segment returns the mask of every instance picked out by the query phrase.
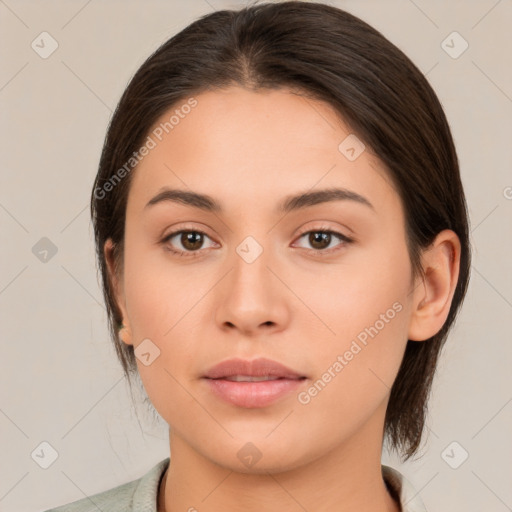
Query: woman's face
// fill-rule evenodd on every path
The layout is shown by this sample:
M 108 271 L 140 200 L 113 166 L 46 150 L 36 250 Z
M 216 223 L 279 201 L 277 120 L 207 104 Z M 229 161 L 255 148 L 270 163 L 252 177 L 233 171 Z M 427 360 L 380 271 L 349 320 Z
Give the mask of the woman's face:
M 413 284 L 405 237 L 404 213 L 397 193 L 378 159 L 365 150 L 328 105 L 281 90 L 254 92 L 236 87 L 202 94 L 169 110 L 154 126 L 146 140 L 148 150 L 134 173 L 127 203 L 124 266 L 119 298 L 127 330 L 121 332 L 126 343 L 134 344 L 141 379 L 154 406 L 171 427 L 171 435 L 215 463 L 239 471 L 263 471 L 294 468 L 338 450 L 377 448 L 380 454 L 384 417 L 391 387 L 403 357 L 411 321 Z M 270 382 L 237 382 L 204 378 L 213 365 L 234 358 L 248 361 L 263 357 L 283 364 L 301 377 Z M 209 200 L 165 199 L 148 204 L 165 189 L 208 196 Z M 321 190 L 344 189 L 365 198 L 358 201 L 340 194 L 322 195 Z

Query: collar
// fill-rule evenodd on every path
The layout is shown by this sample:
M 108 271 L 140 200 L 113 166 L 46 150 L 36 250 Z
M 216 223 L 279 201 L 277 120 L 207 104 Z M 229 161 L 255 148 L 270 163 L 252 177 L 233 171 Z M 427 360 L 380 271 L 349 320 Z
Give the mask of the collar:
M 398 470 L 386 465 L 381 465 L 382 473 L 385 482 L 394 499 L 400 503 L 401 507 L 401 512 L 428 512 L 419 494 L 412 485 Z

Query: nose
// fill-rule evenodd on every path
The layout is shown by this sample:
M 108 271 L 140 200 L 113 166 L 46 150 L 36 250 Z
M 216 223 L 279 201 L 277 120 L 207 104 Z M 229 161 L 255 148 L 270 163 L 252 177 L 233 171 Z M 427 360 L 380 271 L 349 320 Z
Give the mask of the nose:
M 280 273 L 275 263 L 271 261 L 270 251 L 265 250 L 253 261 L 247 260 L 236 252 L 230 260 L 230 270 L 217 288 L 215 299 L 215 320 L 220 328 L 227 333 L 231 331 L 248 336 L 256 336 L 263 333 L 273 333 L 285 329 L 289 321 L 290 314 L 289 305 L 290 293 L 282 281 L 276 276 Z

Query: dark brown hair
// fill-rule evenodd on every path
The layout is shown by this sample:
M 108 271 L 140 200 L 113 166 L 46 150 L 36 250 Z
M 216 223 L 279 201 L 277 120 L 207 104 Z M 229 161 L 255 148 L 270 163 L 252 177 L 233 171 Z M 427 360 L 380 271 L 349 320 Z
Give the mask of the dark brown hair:
M 461 241 L 460 273 L 448 317 L 442 329 L 427 341 L 419 342 L 408 340 L 404 358 L 392 388 L 384 425 L 385 438 L 406 460 L 418 450 L 424 427 L 428 400 L 439 354 L 462 303 L 468 284 L 471 258 L 467 209 L 459 172 L 458 159 L 447 120 L 437 96 L 420 71 L 401 51 L 376 30 L 355 16 L 329 5 L 295 1 L 249 5 L 239 10 L 222 10 L 203 16 L 161 45 L 138 69 L 122 96 L 109 125 L 91 197 L 91 209 L 98 258 L 112 339 L 128 381 L 137 368 L 133 348 L 118 339 L 121 317 L 109 279 L 103 249 L 108 237 L 114 242 L 116 270 L 122 275 L 124 225 L 127 199 L 132 173 L 125 165 L 143 143 L 155 121 L 172 107 L 201 92 L 237 85 L 253 90 L 285 88 L 328 103 L 387 168 L 389 177 L 400 196 L 405 212 L 407 244 L 414 276 L 424 275 L 420 261 L 421 251 L 429 246 L 440 231 L 451 228 Z

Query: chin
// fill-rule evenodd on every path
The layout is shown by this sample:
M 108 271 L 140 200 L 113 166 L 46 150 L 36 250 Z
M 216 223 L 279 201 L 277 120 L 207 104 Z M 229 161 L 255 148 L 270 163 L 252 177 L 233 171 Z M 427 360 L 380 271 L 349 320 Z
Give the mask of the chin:
M 298 453 L 297 448 L 298 443 L 290 442 L 289 446 L 284 444 L 279 440 L 262 439 L 261 441 L 248 441 L 246 437 L 246 440 L 231 440 L 229 446 L 218 445 L 220 449 L 214 453 L 204 453 L 204 456 L 208 458 L 214 463 L 226 469 L 242 474 L 263 475 L 269 473 L 275 474 L 289 471 L 297 468 L 312 461 L 316 458 L 312 453 Z

